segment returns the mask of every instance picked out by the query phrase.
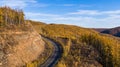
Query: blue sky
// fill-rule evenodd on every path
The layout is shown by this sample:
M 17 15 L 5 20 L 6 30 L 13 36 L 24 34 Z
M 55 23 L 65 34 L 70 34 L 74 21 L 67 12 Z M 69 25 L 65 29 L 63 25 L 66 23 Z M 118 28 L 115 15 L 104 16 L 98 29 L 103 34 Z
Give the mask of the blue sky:
M 12 8 L 16 8 L 23 9 L 23 10 L 25 14 L 26 19 L 36 20 L 37 21 L 41 21 L 46 23 L 50 23 L 65 24 L 75 25 L 83 27 L 96 28 L 109 28 L 113 27 L 120 26 L 120 0 L 0 0 L 0 6 L 4 6 L 6 5 L 11 7 Z

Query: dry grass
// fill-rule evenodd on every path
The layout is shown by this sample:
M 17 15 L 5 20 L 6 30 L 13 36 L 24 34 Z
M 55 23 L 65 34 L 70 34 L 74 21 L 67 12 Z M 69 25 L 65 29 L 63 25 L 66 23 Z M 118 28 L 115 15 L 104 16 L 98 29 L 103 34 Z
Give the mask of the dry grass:
M 90 29 L 79 27 L 71 25 L 55 24 L 46 24 L 34 22 L 31 21 L 31 22 L 38 32 L 43 35 L 53 39 L 57 42 L 59 42 L 63 48 L 64 52 L 62 57 L 60 61 L 59 61 L 57 66 L 61 65 L 62 62 L 63 66 L 69 67 L 73 66 L 71 67 L 79 67 L 79 65 L 81 65 L 92 66 L 90 67 L 98 65 L 98 67 L 104 66 L 105 67 L 119 67 L 120 65 L 120 43 L 117 38 L 115 38 L 111 36 L 111 37 L 106 35 L 102 35 Z M 82 53 L 81 53 L 82 48 L 83 48 L 87 51 Z M 93 54 L 92 54 L 88 51 L 94 51 L 93 53 Z M 82 56 L 85 54 L 86 55 L 87 53 L 87 57 Z M 95 56 L 93 55 L 94 54 L 95 54 L 97 55 Z M 69 42 L 70 40 L 71 42 L 71 43 Z M 89 60 L 92 59 L 92 61 Z M 92 62 L 91 64 L 89 63 Z M 88 46 L 85 46 L 86 45 Z M 91 59 L 88 59 L 89 58 Z

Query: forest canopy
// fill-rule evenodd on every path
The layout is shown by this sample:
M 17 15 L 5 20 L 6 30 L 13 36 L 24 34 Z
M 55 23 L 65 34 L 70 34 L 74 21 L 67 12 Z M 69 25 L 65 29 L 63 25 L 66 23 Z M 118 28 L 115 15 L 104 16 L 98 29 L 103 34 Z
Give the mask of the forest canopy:
M 24 14 L 22 10 L 18 9 L 11 9 L 10 7 L 4 6 L 5 7 L 0 7 L 0 26 L 11 25 L 15 25 L 24 23 Z

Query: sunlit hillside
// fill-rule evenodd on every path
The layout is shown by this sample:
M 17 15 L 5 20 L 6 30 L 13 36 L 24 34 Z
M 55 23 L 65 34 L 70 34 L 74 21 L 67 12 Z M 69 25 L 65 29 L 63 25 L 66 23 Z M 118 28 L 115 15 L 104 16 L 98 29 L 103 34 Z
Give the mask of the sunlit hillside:
M 46 24 L 39 22 L 30 21 L 38 32 L 42 35 L 48 37 L 61 44 L 61 45 L 63 49 L 63 53 L 62 57 L 57 64 L 56 67 L 77 67 L 81 66 L 90 67 L 119 67 L 120 65 L 120 42 L 116 39 L 118 38 L 111 37 L 107 35 L 105 35 L 98 33 L 97 32 L 90 29 L 80 27 L 71 25 L 55 24 Z

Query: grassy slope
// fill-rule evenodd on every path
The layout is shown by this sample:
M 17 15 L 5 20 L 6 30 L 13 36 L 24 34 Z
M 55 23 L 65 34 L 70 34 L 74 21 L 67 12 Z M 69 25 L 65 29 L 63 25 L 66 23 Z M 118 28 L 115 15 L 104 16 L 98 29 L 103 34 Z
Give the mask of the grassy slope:
M 61 43 L 62 46 L 64 51 L 61 59 L 56 66 L 59 67 L 77 67 L 82 66 L 89 67 L 87 66 L 92 67 L 94 66 L 99 67 L 103 66 L 106 67 L 119 67 L 120 65 L 120 45 L 119 41 L 115 38 L 104 35 L 102 35 L 90 29 L 83 28 L 75 26 L 70 25 L 54 24 L 48 24 L 33 22 L 31 20 L 31 22 L 38 32 L 43 35 L 51 38 L 55 40 L 60 43 Z

